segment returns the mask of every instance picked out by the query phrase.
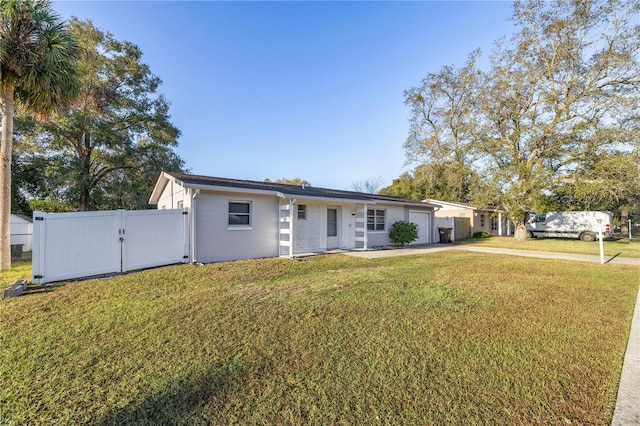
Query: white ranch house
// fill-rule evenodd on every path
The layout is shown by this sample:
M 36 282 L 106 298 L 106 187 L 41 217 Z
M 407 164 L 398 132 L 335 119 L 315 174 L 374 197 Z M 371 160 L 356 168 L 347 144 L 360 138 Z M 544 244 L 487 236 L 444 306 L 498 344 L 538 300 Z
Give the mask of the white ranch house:
M 387 233 L 394 222 L 402 220 L 416 223 L 419 227 L 419 237 L 415 244 L 434 243 L 434 211 L 439 205 L 372 194 L 312 187 L 203 176 L 170 172 L 162 172 L 148 201 L 159 209 L 189 209 L 190 261 L 203 263 L 254 258 L 283 256 L 287 257 L 324 252 L 334 249 L 368 249 L 391 244 Z

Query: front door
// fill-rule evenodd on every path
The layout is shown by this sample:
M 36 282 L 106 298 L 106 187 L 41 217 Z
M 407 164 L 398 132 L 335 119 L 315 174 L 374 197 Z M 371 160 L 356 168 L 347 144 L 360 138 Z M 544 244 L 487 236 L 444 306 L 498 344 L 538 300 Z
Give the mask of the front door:
M 338 208 L 327 208 L 327 249 L 334 249 L 339 247 L 338 222 Z

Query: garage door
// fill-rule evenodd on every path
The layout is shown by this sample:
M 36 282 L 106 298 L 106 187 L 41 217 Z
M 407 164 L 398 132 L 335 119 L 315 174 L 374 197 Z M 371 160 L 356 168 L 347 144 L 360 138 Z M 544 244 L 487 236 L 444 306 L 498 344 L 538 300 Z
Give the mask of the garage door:
M 420 244 L 431 243 L 430 236 L 431 232 L 431 213 L 424 211 L 409 211 L 409 221 L 418 225 L 418 239 L 413 244 Z

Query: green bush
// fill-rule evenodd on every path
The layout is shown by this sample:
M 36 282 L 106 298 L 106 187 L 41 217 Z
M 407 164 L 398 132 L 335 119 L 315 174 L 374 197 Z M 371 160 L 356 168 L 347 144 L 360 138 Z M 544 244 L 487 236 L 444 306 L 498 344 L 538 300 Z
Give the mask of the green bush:
M 476 232 L 473 234 L 473 238 L 489 238 L 490 236 L 488 232 L 484 231 L 478 231 L 480 232 Z
M 401 245 L 401 246 L 414 241 L 418 238 L 418 225 L 414 223 L 405 221 L 398 221 L 393 223 L 389 232 L 389 237 L 394 245 Z

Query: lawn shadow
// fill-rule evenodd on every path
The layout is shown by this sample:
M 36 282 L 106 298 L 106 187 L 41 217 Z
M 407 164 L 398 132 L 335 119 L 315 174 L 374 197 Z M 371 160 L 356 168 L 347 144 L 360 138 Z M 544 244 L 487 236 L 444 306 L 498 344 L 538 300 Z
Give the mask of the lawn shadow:
M 37 284 L 29 283 L 26 290 L 22 293 L 21 297 L 35 296 L 43 294 L 52 292 L 59 287 L 65 286 L 66 282 L 61 282 L 57 283 Z
M 221 406 L 241 381 L 247 370 L 238 358 L 233 358 L 219 368 L 210 370 L 202 374 L 191 374 L 184 378 L 179 378 L 162 391 L 158 393 L 149 392 L 149 397 L 140 402 L 135 402 L 126 407 L 114 410 L 97 421 L 97 425 L 170 425 L 185 424 L 186 419 L 200 407 L 212 401 Z

